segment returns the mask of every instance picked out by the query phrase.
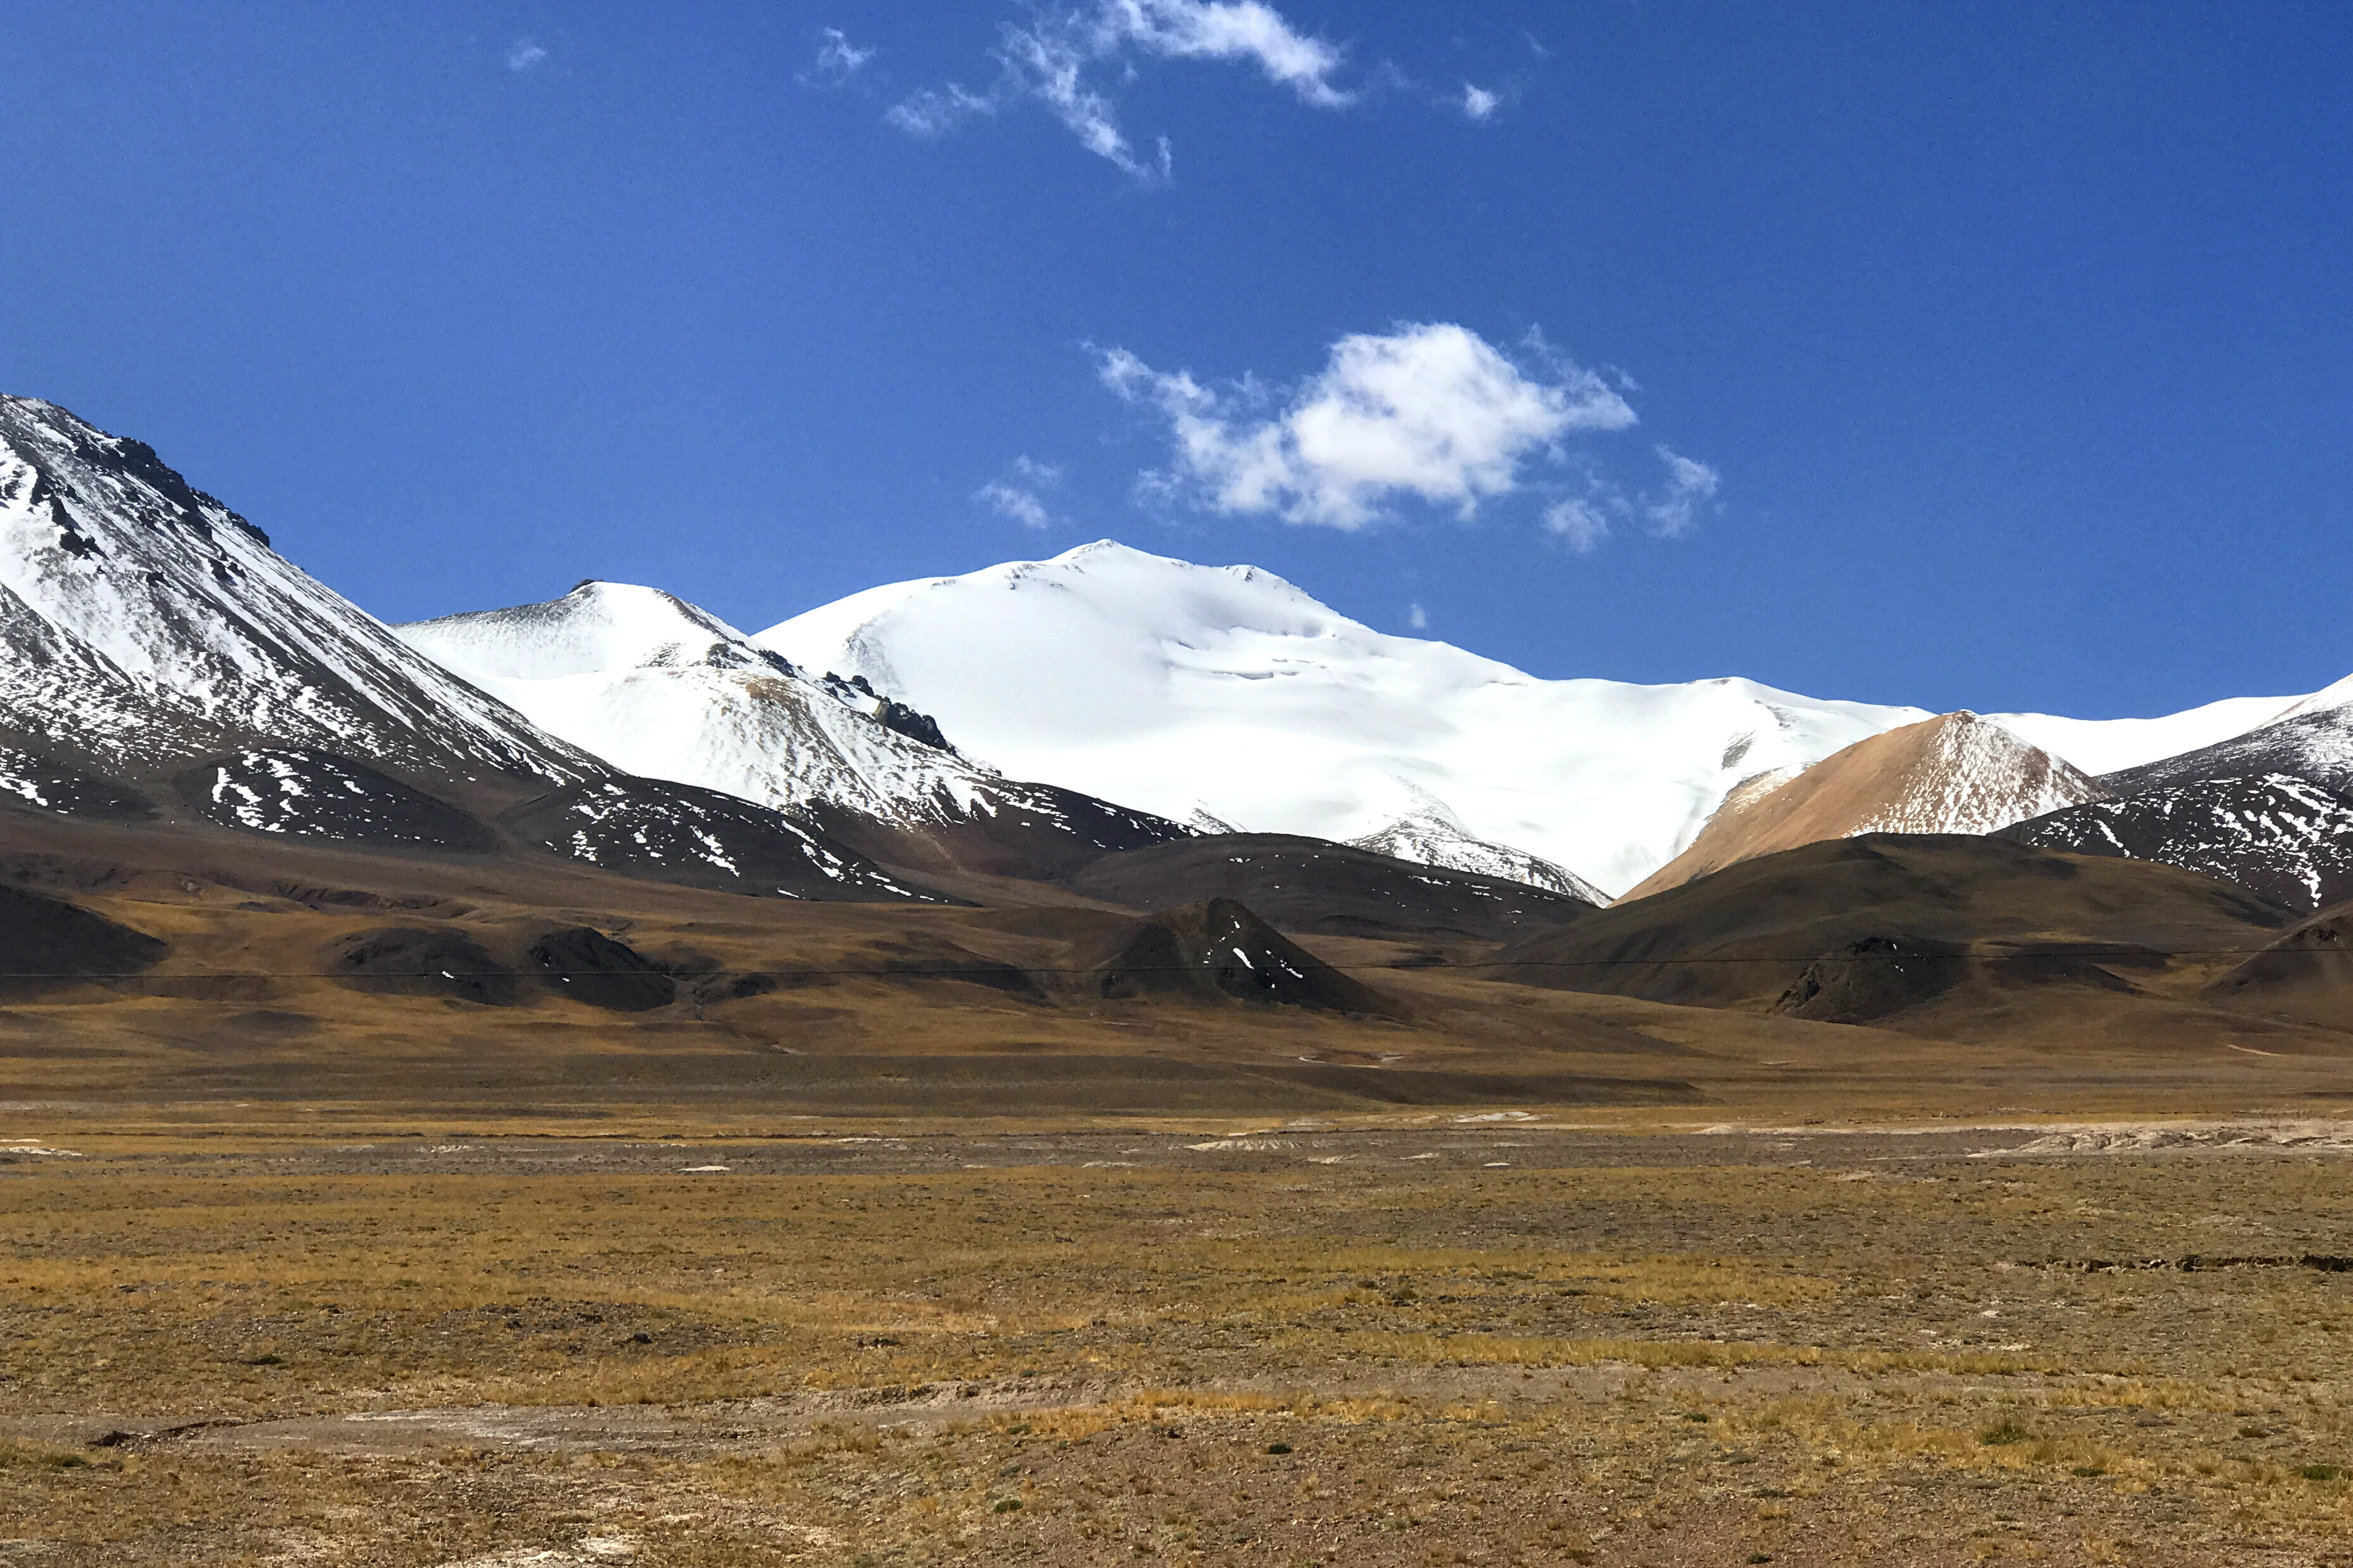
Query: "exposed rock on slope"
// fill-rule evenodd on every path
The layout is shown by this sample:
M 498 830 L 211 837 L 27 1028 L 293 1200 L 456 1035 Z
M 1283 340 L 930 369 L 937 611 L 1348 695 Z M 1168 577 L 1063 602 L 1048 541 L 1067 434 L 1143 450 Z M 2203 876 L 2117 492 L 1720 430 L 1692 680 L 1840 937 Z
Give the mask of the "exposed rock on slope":
M 1067 879 L 1066 885 L 1082 894 L 1141 910 L 1220 898 L 1243 902 L 1282 930 L 1347 935 L 1448 935 L 1493 940 L 1558 925 L 1588 915 L 1594 907 L 1583 900 L 1512 881 L 1406 862 L 1351 846 L 1280 835 L 1245 834 L 1197 838 L 1102 857 Z
M 760 896 L 832 901 L 903 898 L 940 902 L 938 896 L 897 879 L 846 846 L 775 810 L 721 793 L 688 785 L 632 778 L 592 780 L 524 803 L 503 815 L 503 824 L 526 843 L 625 875 Z
M 1187 836 L 1180 826 L 1049 785 L 1010 782 L 957 754 L 930 719 L 875 692 L 865 679 L 812 679 L 697 607 L 652 588 L 590 582 L 554 601 L 402 626 L 399 635 L 568 742 L 628 773 L 718 791 L 792 814 L 881 859 L 940 860 L 1007 875 L 1047 875 L 1103 852 Z
M 2313 910 L 2353 898 L 2353 802 L 2306 779 L 2274 773 L 2253 778 L 2202 779 L 2150 788 L 2121 799 L 2074 805 L 2001 830 L 2001 837 L 2048 849 L 2159 861 L 2237 883 L 2287 907 Z
M 1233 900 L 1213 899 L 1155 914 L 1113 936 L 1083 962 L 1087 989 L 1104 999 L 1167 994 L 1237 1000 L 1366 1015 L 1402 1016 L 1403 1009 L 1390 998 L 1314 957 Z
M 1629 899 L 1647 897 L 1750 858 L 1821 841 L 1873 833 L 1986 834 L 2027 818 L 2105 796 L 2106 792 L 2087 775 L 1971 712 L 1962 711 L 1887 731 L 1843 750 L 1776 786 L 1768 778 L 1735 792 L 1687 850 L 1629 893 Z
M 325 752 L 273 748 L 242 752 L 208 762 L 182 774 L 177 782 L 182 798 L 200 815 L 222 826 L 272 834 L 324 838 L 388 847 L 425 847 L 483 853 L 498 847 L 497 835 L 484 823 L 459 809 L 363 763 Z

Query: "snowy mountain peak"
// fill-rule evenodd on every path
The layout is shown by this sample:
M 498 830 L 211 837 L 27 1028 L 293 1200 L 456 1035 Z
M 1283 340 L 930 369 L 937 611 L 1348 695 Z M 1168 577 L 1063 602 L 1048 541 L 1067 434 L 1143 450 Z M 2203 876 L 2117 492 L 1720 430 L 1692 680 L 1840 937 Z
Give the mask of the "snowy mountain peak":
M 644 668 L 680 668 L 699 664 L 725 668 L 762 668 L 782 674 L 793 673 L 786 661 L 757 648 L 737 629 L 670 594 L 649 587 L 591 580 L 556 599 L 504 609 L 456 615 L 404 626 L 398 634 L 411 645 L 470 676 L 528 681 Z
M 259 741 L 368 757 L 390 767 L 444 775 L 487 768 L 563 783 L 597 768 L 398 641 L 384 626 L 276 555 L 262 531 L 185 480 L 143 443 L 107 435 L 51 403 L 0 395 L 0 726 L 60 759 L 79 759 L 103 774 L 152 773 L 162 764 Z

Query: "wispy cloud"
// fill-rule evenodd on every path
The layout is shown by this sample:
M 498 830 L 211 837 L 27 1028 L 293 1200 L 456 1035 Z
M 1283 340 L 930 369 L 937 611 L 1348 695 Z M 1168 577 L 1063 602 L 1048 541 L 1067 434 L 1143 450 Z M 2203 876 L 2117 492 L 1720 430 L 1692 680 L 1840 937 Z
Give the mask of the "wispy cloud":
M 532 37 L 525 37 L 516 40 L 509 48 L 506 58 L 507 68 L 512 72 L 526 73 L 543 66 L 551 58 L 549 49 Z
M 1429 629 L 1430 618 L 1423 605 L 1418 602 L 1409 605 L 1408 622 L 1410 628 L 1416 631 Z
M 1008 478 L 993 480 L 976 490 L 974 499 L 998 514 L 1031 529 L 1044 530 L 1053 522 L 1052 515 L 1040 491 L 1050 492 L 1059 488 L 1064 476 L 1061 466 L 1038 460 L 1024 455 L 1016 458 L 1008 467 Z
M 1105 384 L 1126 402 L 1152 409 L 1166 425 L 1172 446 L 1170 466 L 1146 478 L 1148 486 L 1225 514 L 1277 514 L 1293 522 L 1356 530 L 1386 517 L 1394 502 L 1410 498 L 1473 516 L 1482 503 L 1519 490 L 1527 460 L 1556 452 L 1570 433 L 1620 431 L 1637 423 L 1634 410 L 1599 375 L 1569 363 L 1534 335 L 1516 360 L 1464 326 L 1419 322 L 1385 334 L 1352 334 L 1333 345 L 1325 369 L 1285 395 L 1250 378 L 1216 389 L 1186 372 L 1162 373 L 1124 349 L 1103 353 L 1098 371 Z
M 806 83 L 822 86 L 838 86 L 849 81 L 874 58 L 877 50 L 872 47 L 860 47 L 852 43 L 841 29 L 827 26 L 818 32 L 819 42 L 812 67 L 799 79 Z
M 1683 456 L 1662 445 L 1654 449 L 1669 472 L 1663 488 L 1644 497 L 1642 511 L 1650 531 L 1662 538 L 1680 538 L 1690 531 L 1699 509 L 1717 496 L 1721 483 L 1720 472 L 1709 465 Z
M 1465 82 L 1459 106 L 1466 117 L 1474 121 L 1484 121 L 1493 117 L 1504 101 L 1503 94 Z
M 1254 65 L 1265 78 L 1317 108 L 1342 109 L 1355 99 L 1333 80 L 1345 63 L 1340 47 L 1298 30 L 1262 0 L 1094 0 L 1083 8 L 1038 12 L 1028 25 L 1006 24 L 992 56 L 999 69 L 995 83 L 976 91 L 955 82 L 916 93 L 892 107 L 885 117 L 909 133 L 932 136 L 1020 102 L 1036 103 L 1055 116 L 1087 150 L 1143 182 L 1166 181 L 1173 166 L 1167 139 L 1156 138 L 1150 153 L 1139 151 L 1121 126 L 1116 99 L 1102 79 L 1122 84 L 1135 78 L 1137 58 L 1214 61 Z

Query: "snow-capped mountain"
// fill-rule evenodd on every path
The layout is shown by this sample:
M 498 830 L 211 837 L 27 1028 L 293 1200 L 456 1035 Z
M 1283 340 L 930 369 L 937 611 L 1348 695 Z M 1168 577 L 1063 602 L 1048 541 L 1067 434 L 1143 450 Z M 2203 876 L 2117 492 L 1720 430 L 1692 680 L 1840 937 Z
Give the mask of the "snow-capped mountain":
M 408 644 L 528 716 L 539 727 L 628 773 L 710 789 L 824 820 L 826 812 L 915 829 L 977 825 L 1037 837 L 1041 853 L 1126 848 L 1187 834 L 1177 826 L 1055 787 L 1009 781 L 956 753 L 932 721 L 857 676 L 810 675 L 695 606 L 654 588 L 590 581 L 554 601 L 443 617 L 396 628 Z
M 1681 856 L 1633 889 L 1634 897 L 1658 892 L 1744 859 L 1821 841 L 1873 833 L 1986 834 L 2052 811 L 2105 798 L 2108 793 L 2090 776 L 1994 723 L 1965 710 L 1895 729 L 1860 742 L 1769 789 L 1739 791 Z
M 2353 802 L 2305 778 L 2275 773 L 2251 777 L 2197 779 L 2181 784 L 2155 786 L 2124 798 L 2079 805 L 2007 827 L 1999 836 L 2042 848 L 2158 861 L 2229 880 L 2292 908 L 2318 909 L 2353 897 Z
M 1017 775 L 1047 779 L 1185 821 L 1199 811 L 1239 827 L 1354 840 L 1382 834 L 1438 801 L 1465 836 L 1562 868 L 1606 892 L 1622 891 L 1681 850 L 1734 784 L 1763 770 L 1807 764 L 1883 729 L 1929 717 L 1923 710 L 1816 700 L 1737 679 L 1647 687 L 1604 680 L 1546 680 L 1446 644 L 1377 634 L 1263 570 L 1191 565 L 1103 541 L 1047 560 L 872 589 L 784 622 L 752 639 L 804 668 L 853 674 L 936 717 L 963 751 Z
M 48 403 L 0 395 L 0 803 L 55 816 L 136 819 L 182 814 L 244 833 L 459 855 L 501 855 L 518 842 L 632 875 L 789 898 L 904 899 L 923 896 L 810 826 L 743 801 L 706 800 L 668 784 L 623 776 L 477 689 L 279 556 L 259 529 L 184 479 L 142 443 L 109 436 Z
M 2312 781 L 2337 794 L 2353 795 L 2353 677 L 2294 702 L 2272 721 L 2238 735 L 2177 754 L 2111 773 L 2105 780 L 2118 795 L 2128 795 L 2160 787 L 2177 787 L 2202 780 L 2258 777 L 2269 773 L 2286 774 Z
M 112 777 L 142 777 L 200 755 L 266 744 L 323 749 L 430 777 L 509 773 L 560 784 L 598 771 L 596 764 L 409 648 L 375 620 L 280 557 L 259 529 L 169 469 L 145 444 L 110 436 L 47 402 L 0 395 L 0 728 L 36 760 Z M 37 780 L 10 774 L 0 785 L 19 795 Z

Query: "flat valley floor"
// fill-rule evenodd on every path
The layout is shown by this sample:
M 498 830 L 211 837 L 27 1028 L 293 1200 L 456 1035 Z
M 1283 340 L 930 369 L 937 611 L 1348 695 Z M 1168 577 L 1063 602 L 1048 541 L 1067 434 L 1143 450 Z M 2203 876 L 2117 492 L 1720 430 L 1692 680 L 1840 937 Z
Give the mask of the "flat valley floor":
M 1701 1108 L 977 1122 L 789 1122 L 761 1136 L 676 1135 L 655 1120 L 421 1121 L 280 1104 L 177 1123 L 29 1100 L 0 1114 L 0 1564 L 353 1563 L 567 1568 L 588 1564 L 1831 1564 L 2353 1563 L 2353 1121 L 2287 1111 L 2213 1121 L 2000 1116 L 1712 1125 Z

